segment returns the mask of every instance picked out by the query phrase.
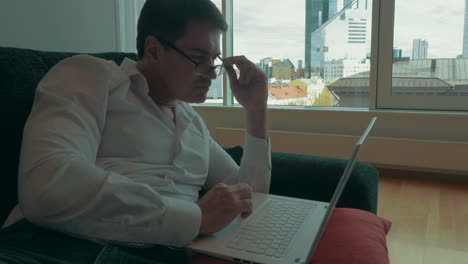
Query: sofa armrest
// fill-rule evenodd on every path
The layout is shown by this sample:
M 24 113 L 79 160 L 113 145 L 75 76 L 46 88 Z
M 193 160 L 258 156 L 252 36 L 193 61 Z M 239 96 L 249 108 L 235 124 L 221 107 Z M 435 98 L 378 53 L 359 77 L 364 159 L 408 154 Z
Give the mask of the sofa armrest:
M 329 202 L 347 163 L 347 160 L 317 156 L 279 152 L 272 152 L 272 178 L 270 192 L 272 194 Z M 350 178 L 338 203 L 337 207 L 355 208 L 375 213 L 377 212 L 377 202 L 379 174 L 376 168 L 367 164 L 357 161 Z M 225 148 L 225 149 L 239 165 L 243 150 L 241 147 Z

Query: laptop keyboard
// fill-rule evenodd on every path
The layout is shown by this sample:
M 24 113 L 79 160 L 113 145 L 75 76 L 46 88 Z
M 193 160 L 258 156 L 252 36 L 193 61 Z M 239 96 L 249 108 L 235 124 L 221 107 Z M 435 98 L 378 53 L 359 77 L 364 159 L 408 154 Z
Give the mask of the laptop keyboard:
M 274 199 L 270 198 L 257 214 L 255 219 L 253 219 L 241 228 L 235 236 L 226 245 L 227 248 L 236 249 L 277 258 L 283 257 L 286 253 L 289 245 L 306 217 L 315 205 L 308 203 L 303 203 L 299 201 L 293 201 Z

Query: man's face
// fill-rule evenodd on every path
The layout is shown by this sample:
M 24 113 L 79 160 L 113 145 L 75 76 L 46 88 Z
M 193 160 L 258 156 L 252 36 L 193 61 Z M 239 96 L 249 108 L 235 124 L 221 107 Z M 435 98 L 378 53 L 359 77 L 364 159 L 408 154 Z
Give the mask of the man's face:
M 212 71 L 203 77 L 194 73 L 196 65 L 188 59 L 173 49 L 169 48 L 164 50 L 158 65 L 159 76 L 163 87 L 157 87 L 157 92 L 164 95 L 169 100 L 179 100 L 190 103 L 200 103 L 204 102 L 212 80 L 216 78 L 216 74 Z M 177 48 L 198 62 L 213 64 L 214 59 L 220 54 L 220 45 L 219 40 L 221 32 L 211 25 L 194 21 L 190 21 L 186 27 L 185 34 L 173 43 Z

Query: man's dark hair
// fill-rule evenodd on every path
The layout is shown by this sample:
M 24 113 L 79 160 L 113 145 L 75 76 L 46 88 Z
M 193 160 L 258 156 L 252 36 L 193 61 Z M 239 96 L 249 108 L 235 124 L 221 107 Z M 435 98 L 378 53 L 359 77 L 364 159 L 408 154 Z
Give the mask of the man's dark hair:
M 173 42 L 183 36 L 187 21 L 194 20 L 210 24 L 214 26 L 223 32 L 227 31 L 228 26 L 223 16 L 214 3 L 209 0 L 147 0 L 144 5 L 138 20 L 137 33 L 137 46 L 138 58 L 141 59 L 144 57 L 145 41 L 149 35 L 158 36 Z

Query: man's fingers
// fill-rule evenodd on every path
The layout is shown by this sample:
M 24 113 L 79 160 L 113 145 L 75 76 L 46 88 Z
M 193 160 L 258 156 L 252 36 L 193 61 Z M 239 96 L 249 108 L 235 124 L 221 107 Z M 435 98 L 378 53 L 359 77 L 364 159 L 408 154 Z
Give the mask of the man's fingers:
M 240 202 L 241 210 L 240 214 L 242 218 L 246 218 L 248 216 L 252 214 L 253 210 L 253 205 L 251 200 L 249 199 L 245 199 L 247 200 L 241 200 Z
M 241 218 L 244 219 L 251 215 L 252 213 L 253 212 L 246 213 L 248 212 L 243 212 L 245 213 L 241 213 Z
M 251 82 L 253 78 L 262 73 L 260 69 L 256 65 L 250 61 L 244 56 L 233 56 L 235 57 L 223 58 L 223 65 L 228 73 L 232 85 L 233 80 L 237 80 L 237 74 L 235 74 L 235 70 L 233 69 L 233 65 L 236 65 L 240 72 L 240 76 L 238 80 L 238 84 L 243 85 L 247 85 Z
M 227 67 L 229 66 L 236 65 L 239 70 L 240 70 L 242 76 L 242 72 L 246 70 L 251 67 L 256 67 L 255 65 L 244 56 L 234 56 L 232 57 L 224 58 L 223 61 L 223 65 Z
M 256 69 L 254 68 L 249 68 L 245 70 L 243 71 L 245 72 L 241 72 L 241 75 L 239 79 L 239 84 L 242 85 L 248 85 L 251 80 L 255 74 L 256 73 Z
M 234 84 L 236 84 L 238 80 L 237 79 L 237 75 L 233 67 L 231 66 L 225 66 L 225 69 L 229 78 L 231 85 L 231 87 L 236 85 Z
M 263 72 L 255 66 L 255 68 L 251 68 L 245 75 L 246 80 L 244 82 L 245 85 L 247 85 L 253 81 L 255 81 L 263 77 L 262 76 Z
M 244 183 L 240 183 L 233 186 L 233 191 L 237 194 L 239 199 L 241 200 L 246 199 L 251 199 L 252 197 L 252 189 L 248 184 Z

